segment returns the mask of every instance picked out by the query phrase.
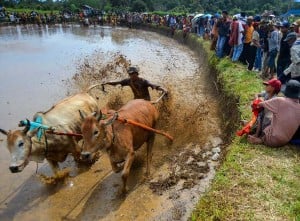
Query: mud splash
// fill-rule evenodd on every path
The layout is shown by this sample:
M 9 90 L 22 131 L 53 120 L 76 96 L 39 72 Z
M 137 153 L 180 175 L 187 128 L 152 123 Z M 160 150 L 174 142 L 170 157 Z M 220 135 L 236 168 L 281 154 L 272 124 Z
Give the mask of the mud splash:
M 223 147 L 221 137 L 219 106 L 213 83 L 207 81 L 209 75 L 205 58 L 198 58 L 195 54 L 173 40 L 154 33 L 132 30 L 99 28 L 73 32 L 101 35 L 103 49 L 97 49 L 89 55 L 74 61 L 78 68 L 73 78 L 63 82 L 68 95 L 84 90 L 90 85 L 108 81 L 120 80 L 127 77 L 126 70 L 130 64 L 140 66 L 140 76 L 154 83 L 159 84 L 167 88 L 170 93 L 168 99 L 156 105 L 160 112 L 160 118 L 157 128 L 173 135 L 175 139 L 172 145 L 161 135 L 156 136 L 153 151 L 153 160 L 150 177 L 144 177 L 146 152 L 143 147 L 138 151 L 128 180 L 129 192 L 125 198 L 118 195 L 118 191 L 121 185 L 121 179 L 120 174 L 111 173 L 111 168 L 106 154 L 102 152 L 98 161 L 90 167 L 77 166 L 70 160 L 61 165 L 62 168 L 71 168 L 70 176 L 55 185 L 44 185 L 34 174 L 18 186 L 11 189 L 15 192 L 1 201 L 0 208 L 0 220 L 7 220 L 62 220 L 186 220 L 196 202 L 208 186 L 220 158 Z M 130 99 L 134 98 L 129 88 L 105 86 L 106 93 L 97 88 L 91 92 L 98 100 L 100 107 L 109 107 L 117 110 Z M 106 40 L 110 36 L 117 46 L 110 46 L 106 49 Z M 48 175 L 49 171 L 48 165 L 43 165 L 38 172 Z M 150 90 L 152 101 L 159 97 L 160 92 Z M 95 42 L 99 39 L 91 37 Z
M 167 100 L 166 99 L 157 106 L 160 113 L 160 119 L 157 128 L 165 130 L 174 135 L 175 139 L 174 143 L 170 144 L 167 140 L 157 135 L 154 146 L 162 147 L 158 150 L 155 150 L 153 159 L 155 172 L 150 180 L 142 177 L 140 181 L 136 180 L 135 188 L 128 195 L 133 196 L 133 200 L 146 207 L 155 202 L 154 208 L 160 203 L 169 204 L 166 210 L 156 209 L 152 209 L 150 214 L 145 214 L 149 219 L 158 220 L 185 220 L 200 194 L 199 189 L 203 192 L 208 185 L 213 176 L 220 157 L 222 146 L 222 140 L 217 137 L 205 137 L 206 143 L 200 141 L 204 131 L 209 129 L 205 127 L 212 113 L 208 102 L 210 98 L 206 97 L 202 98 L 198 104 L 193 101 L 186 103 L 186 98 L 176 96 L 178 88 L 174 87 L 170 81 L 166 81 L 168 89 L 172 88 Z M 93 83 L 97 83 L 127 78 L 126 69 L 131 65 L 131 61 L 125 56 L 119 53 L 113 54 L 102 54 L 96 53 L 92 56 L 95 61 L 102 61 L 100 64 L 91 60 L 85 62 L 80 67 L 77 74 L 69 82 L 70 88 L 77 88 L 82 89 Z M 126 88 L 107 88 L 105 92 L 98 90 L 94 90 L 94 96 L 98 97 L 99 105 L 117 110 L 128 100 L 132 99 L 132 92 Z M 97 219 L 106 220 L 116 219 L 116 217 L 121 220 L 132 220 L 132 214 L 125 215 L 123 207 L 126 207 L 131 202 L 127 197 L 120 207 L 113 214 L 98 217 L 96 214 Z M 138 193 L 142 188 L 145 193 L 150 194 L 150 190 L 155 194 L 147 201 L 142 203 Z M 133 165 L 134 171 L 144 167 L 144 157 L 139 156 Z M 91 220 L 87 214 L 95 213 L 96 208 L 81 213 L 75 220 L 80 220 L 84 219 Z M 181 91 L 193 93 L 194 88 L 187 85 L 181 87 Z M 144 220 L 140 210 L 134 219 Z M 154 91 L 151 91 L 151 97 L 159 96 Z M 109 58 L 107 63 L 103 62 L 102 56 Z M 120 183 L 114 185 L 114 187 L 119 188 Z M 143 149 L 140 154 L 145 154 Z M 214 124 L 216 130 L 218 124 Z M 99 195 L 102 196 L 101 189 Z M 106 211 L 108 208 L 102 208 Z M 155 195 L 159 196 L 157 199 Z

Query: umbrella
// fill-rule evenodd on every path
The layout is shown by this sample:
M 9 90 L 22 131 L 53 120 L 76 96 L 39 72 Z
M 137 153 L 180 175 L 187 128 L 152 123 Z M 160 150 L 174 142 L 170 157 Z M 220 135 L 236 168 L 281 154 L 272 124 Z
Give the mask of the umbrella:
M 195 19 L 203 16 L 204 14 L 199 13 L 201 14 L 196 14 L 193 19 Z
M 204 17 L 212 18 L 211 17 L 213 16 L 210 14 L 205 14 Z

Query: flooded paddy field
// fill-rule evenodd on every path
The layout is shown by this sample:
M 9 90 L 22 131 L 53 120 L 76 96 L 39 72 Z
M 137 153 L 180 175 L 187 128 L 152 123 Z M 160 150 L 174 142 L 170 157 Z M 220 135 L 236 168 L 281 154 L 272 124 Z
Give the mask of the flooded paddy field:
M 160 117 L 157 128 L 167 132 L 175 138 L 172 144 L 164 136 L 156 135 L 153 151 L 153 157 L 150 177 L 145 177 L 146 159 L 146 148 L 142 147 L 137 153 L 129 178 L 129 192 L 125 197 L 118 194 L 121 184 L 121 176 L 112 172 L 106 152 L 101 153 L 99 160 L 89 168 L 75 164 L 71 156 L 59 166 L 71 169 L 70 176 L 55 184 L 45 184 L 39 174 L 51 175 L 48 163 L 38 164 L 31 162 L 21 173 L 13 174 L 9 171 L 10 156 L 6 147 L 6 137 L 0 134 L 0 177 L 0 220 L 146 220 L 186 220 L 195 204 L 213 177 L 222 148 L 220 107 L 218 101 L 215 85 L 212 81 L 204 56 L 199 58 L 196 54 L 173 39 L 154 33 L 123 28 L 97 27 L 83 28 L 79 26 L 58 26 L 37 28 L 32 26 L 0 27 L 0 64 L 2 68 L 0 76 L 0 128 L 8 130 L 17 128 L 18 121 L 30 118 L 38 111 L 45 111 L 61 99 L 83 90 L 92 84 L 123 79 L 128 77 L 126 70 L 130 65 L 139 66 L 141 77 L 167 88 L 169 92 L 168 98 L 156 105 L 160 113 Z M 116 110 L 133 98 L 131 90 L 126 87 L 112 86 L 107 85 L 105 94 L 100 87 L 92 91 L 92 95 L 97 98 L 100 107 L 107 106 Z M 161 96 L 159 92 L 150 89 L 152 101 Z

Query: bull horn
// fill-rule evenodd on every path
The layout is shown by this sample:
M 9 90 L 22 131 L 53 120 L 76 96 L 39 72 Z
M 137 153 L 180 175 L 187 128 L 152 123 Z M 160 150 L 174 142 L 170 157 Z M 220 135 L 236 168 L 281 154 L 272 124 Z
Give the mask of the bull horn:
M 0 132 L 5 135 L 8 135 L 8 132 L 5 130 L 0 128 Z
M 83 111 L 79 110 L 79 113 L 83 121 L 86 117 L 86 115 Z
M 102 119 L 102 111 L 100 109 L 100 111 L 96 118 L 98 122 L 99 121 Z
M 23 130 L 24 135 L 25 134 L 29 131 L 30 127 L 30 122 L 27 118 L 26 121 L 27 122 L 25 128 Z

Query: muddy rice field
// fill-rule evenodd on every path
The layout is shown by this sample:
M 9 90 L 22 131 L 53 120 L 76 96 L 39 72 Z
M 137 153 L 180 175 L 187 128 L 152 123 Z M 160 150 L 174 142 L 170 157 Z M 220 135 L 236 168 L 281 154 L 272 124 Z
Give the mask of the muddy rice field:
M 46 162 L 39 164 L 32 162 L 20 173 L 9 173 L 10 155 L 6 147 L 6 137 L 0 133 L 0 220 L 41 220 L 45 221 L 66 220 L 187 220 L 193 208 L 203 193 L 208 187 L 222 156 L 223 147 L 220 109 L 216 87 L 210 74 L 205 56 L 198 58 L 195 53 L 171 38 L 154 33 L 124 28 L 98 27 L 83 28 L 79 26 L 56 26 L 50 27 L 16 26 L 14 27 L 0 27 L 0 63 L 1 67 L 0 82 L 0 128 L 7 130 L 16 129 L 19 121 L 27 118 L 31 119 L 36 111 L 45 111 L 58 101 L 70 95 L 82 91 L 92 84 L 123 79 L 128 77 L 126 70 L 130 65 L 139 66 L 141 77 L 167 88 L 169 92 L 168 97 L 155 104 L 160 112 L 160 116 L 157 128 L 170 134 L 175 138 L 172 144 L 164 136 L 156 135 L 153 151 L 153 157 L 150 177 L 145 177 L 146 163 L 146 152 L 144 147 L 138 150 L 128 181 L 129 190 L 126 196 L 118 194 L 122 183 L 121 175 L 112 172 L 108 157 L 105 152 L 100 152 L 98 161 L 90 166 L 75 164 L 72 156 L 60 164 L 61 168 L 70 171 L 68 176 L 61 179 L 45 179 L 52 175 Z M 117 110 L 133 97 L 131 88 L 105 85 L 105 92 L 98 87 L 90 92 L 98 101 L 100 107 L 107 107 Z M 161 96 L 159 92 L 150 89 L 152 101 Z

